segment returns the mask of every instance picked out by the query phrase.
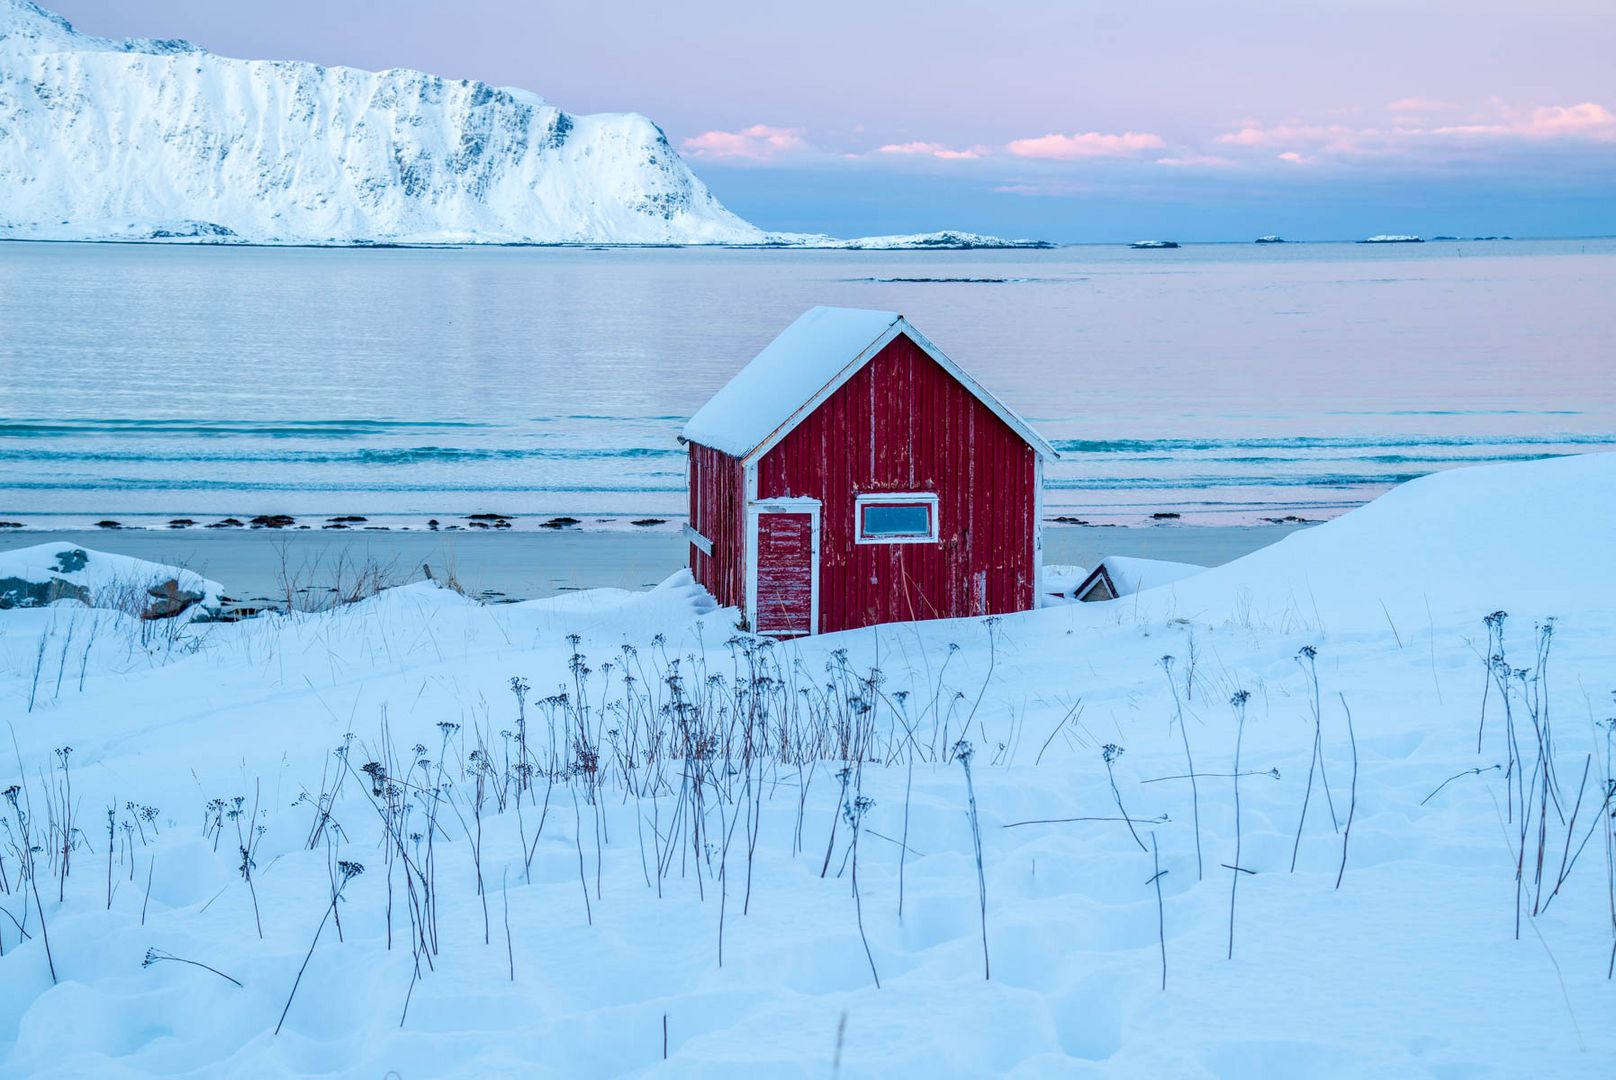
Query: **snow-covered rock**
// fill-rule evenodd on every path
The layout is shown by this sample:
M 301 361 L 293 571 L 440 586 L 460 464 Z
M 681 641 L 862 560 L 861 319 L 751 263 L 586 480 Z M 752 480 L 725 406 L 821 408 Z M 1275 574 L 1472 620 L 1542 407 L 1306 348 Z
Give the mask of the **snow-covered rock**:
M 92 607 L 120 610 L 148 618 L 167 618 L 188 610 L 196 614 L 219 609 L 222 586 L 182 567 L 168 566 L 126 556 L 89 550 L 69 543 L 55 542 L 0 553 L 0 608 L 44 606 L 61 601 L 76 601 Z

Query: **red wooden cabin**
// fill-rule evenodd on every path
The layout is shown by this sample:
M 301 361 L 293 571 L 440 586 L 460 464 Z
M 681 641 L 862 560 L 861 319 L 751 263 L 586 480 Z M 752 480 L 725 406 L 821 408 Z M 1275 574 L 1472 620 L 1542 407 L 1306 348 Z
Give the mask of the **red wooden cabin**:
M 751 629 L 784 638 L 895 621 L 997 614 L 1033 608 L 1041 558 L 1042 463 L 1057 456 L 1051 446 L 896 312 L 817 307 L 801 316 L 731 380 L 685 426 L 681 440 L 689 446 L 689 534 L 693 575 L 722 605 L 738 607 Z

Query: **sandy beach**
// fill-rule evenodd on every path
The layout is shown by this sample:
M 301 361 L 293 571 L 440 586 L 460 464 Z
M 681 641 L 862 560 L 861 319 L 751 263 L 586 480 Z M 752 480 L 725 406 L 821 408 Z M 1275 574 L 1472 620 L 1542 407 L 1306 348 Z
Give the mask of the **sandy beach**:
M 589 531 L 583 530 L 458 532 L 376 531 L 339 533 L 275 529 L 125 529 L 17 530 L 0 533 L 0 552 L 54 541 L 188 568 L 219 582 L 236 598 L 282 595 L 288 578 L 300 587 L 323 587 L 353 577 L 357 569 L 374 563 L 392 584 L 421 579 L 426 565 L 439 577 L 452 573 L 470 593 L 494 599 L 537 599 L 579 589 L 605 587 L 636 589 L 651 587 L 685 565 L 688 547 L 680 535 L 670 531 Z M 1217 566 L 1273 543 L 1303 526 L 1161 526 L 1135 528 L 1052 526 L 1045 529 L 1045 563 L 1091 567 L 1105 555 L 1124 555 Z

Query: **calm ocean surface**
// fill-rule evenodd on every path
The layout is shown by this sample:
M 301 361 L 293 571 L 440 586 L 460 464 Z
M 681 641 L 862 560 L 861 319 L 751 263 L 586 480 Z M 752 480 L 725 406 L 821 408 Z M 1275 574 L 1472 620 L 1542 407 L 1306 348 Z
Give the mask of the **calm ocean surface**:
M 669 514 L 683 508 L 684 466 L 676 435 L 684 419 L 803 308 L 818 303 L 898 309 L 1048 436 L 1064 455 L 1048 472 L 1048 512 L 1127 522 L 1159 510 L 1210 523 L 1339 512 L 1409 478 L 1449 466 L 1616 448 L 1616 240 L 1351 245 L 1200 245 L 1164 252 L 1093 246 L 1044 251 L 928 253 L 561 249 L 333 250 L 0 243 L 0 518 L 256 514 Z

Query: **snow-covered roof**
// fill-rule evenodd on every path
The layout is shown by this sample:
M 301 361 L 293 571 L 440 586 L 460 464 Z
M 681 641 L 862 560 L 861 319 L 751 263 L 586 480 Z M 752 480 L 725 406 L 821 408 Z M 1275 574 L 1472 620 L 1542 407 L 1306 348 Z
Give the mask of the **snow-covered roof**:
M 1052 447 L 1016 414 L 947 357 L 898 312 L 817 306 L 807 311 L 781 333 L 723 387 L 686 424 L 681 438 L 742 458 L 755 458 L 774 445 L 901 333 L 912 340 L 1041 455 L 1051 459 L 1059 457 Z

